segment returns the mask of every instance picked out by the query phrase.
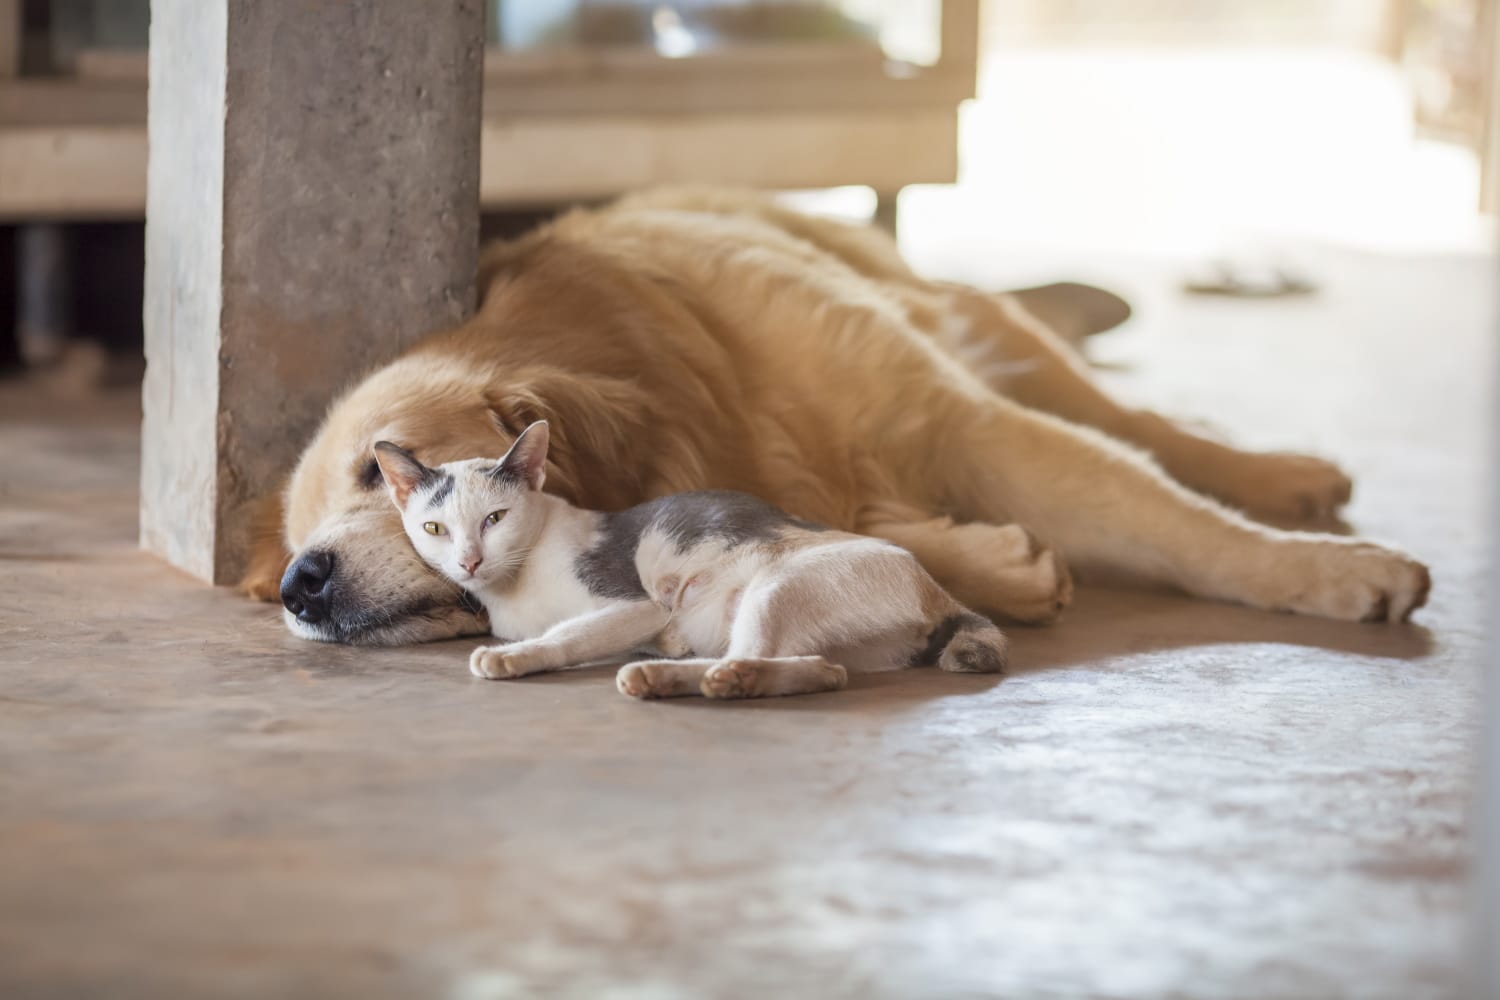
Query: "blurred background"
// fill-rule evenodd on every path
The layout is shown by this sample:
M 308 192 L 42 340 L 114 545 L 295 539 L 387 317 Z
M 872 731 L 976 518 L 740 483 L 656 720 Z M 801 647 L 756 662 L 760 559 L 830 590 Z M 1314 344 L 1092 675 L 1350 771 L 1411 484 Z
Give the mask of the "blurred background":
M 852 0 L 525 0 L 490 2 L 483 182 L 488 233 L 514 231 L 564 206 L 652 183 L 703 180 L 818 193 L 797 198 L 805 208 L 899 224 L 903 248 L 922 270 L 989 283 L 1087 276 L 1148 299 L 1165 289 L 1163 264 L 1199 290 L 1249 294 L 1294 292 L 1319 282 L 1307 248 L 1332 245 L 1389 253 L 1483 252 L 1492 233 L 1479 209 L 1496 201 L 1491 57 L 1495 33 L 1494 0 Z M 0 0 L 0 312 L 16 325 L 0 347 L 0 364 L 68 370 L 65 386 L 105 378 L 104 347 L 115 365 L 139 357 L 148 0 Z

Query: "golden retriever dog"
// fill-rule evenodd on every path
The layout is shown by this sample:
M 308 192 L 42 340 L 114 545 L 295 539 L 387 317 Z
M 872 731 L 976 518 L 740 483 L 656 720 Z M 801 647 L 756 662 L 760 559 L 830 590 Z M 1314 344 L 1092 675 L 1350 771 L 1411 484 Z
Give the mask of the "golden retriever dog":
M 960 603 L 1018 623 L 1050 623 L 1071 600 L 1070 567 L 1172 586 L 1201 597 L 1353 621 L 1401 621 L 1424 602 L 1430 585 L 1426 568 L 1400 551 L 1352 538 L 1271 528 L 1249 517 L 1331 516 L 1350 497 L 1351 481 L 1329 462 L 1293 454 L 1244 452 L 1113 400 L 1098 388 L 1069 340 L 1090 322 L 1042 298 L 1008 296 L 922 279 L 905 266 L 889 237 L 871 228 L 806 217 L 753 194 L 712 190 L 669 190 L 628 197 L 602 209 L 574 211 L 522 238 L 492 246 L 482 258 L 479 311 L 459 329 L 429 336 L 338 398 L 280 494 L 265 502 L 244 587 L 254 597 L 282 601 L 291 631 L 315 640 L 391 645 L 489 631 L 480 608 L 416 557 L 384 492 L 372 445 L 394 441 L 429 465 L 496 452 L 496 429 L 511 440 L 533 420 L 548 419 L 554 429 L 546 487 L 578 505 L 610 511 L 678 491 L 714 488 L 750 492 L 799 517 L 903 545 Z

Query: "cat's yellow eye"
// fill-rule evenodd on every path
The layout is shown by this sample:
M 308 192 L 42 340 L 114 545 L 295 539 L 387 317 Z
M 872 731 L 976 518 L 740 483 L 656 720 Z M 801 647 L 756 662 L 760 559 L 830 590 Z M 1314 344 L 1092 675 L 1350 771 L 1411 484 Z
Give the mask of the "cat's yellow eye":
M 488 525 L 493 525 L 498 523 L 506 514 L 507 510 L 497 510 L 492 512 L 486 517 L 485 522 Z
M 441 536 L 447 534 L 446 529 L 441 523 L 429 521 L 423 524 L 423 528 L 429 534 L 435 536 Z

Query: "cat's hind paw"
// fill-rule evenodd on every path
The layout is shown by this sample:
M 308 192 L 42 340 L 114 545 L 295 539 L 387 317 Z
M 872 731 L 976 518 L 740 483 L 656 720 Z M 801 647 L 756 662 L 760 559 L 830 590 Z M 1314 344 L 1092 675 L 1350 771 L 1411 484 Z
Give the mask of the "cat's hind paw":
M 632 662 L 621 667 L 616 676 L 617 689 L 631 698 L 644 699 L 670 698 L 699 694 L 698 686 L 709 661 L 651 660 Z
M 657 679 L 653 676 L 653 672 L 646 664 L 632 663 L 621 667 L 616 676 L 617 689 L 623 694 L 633 698 L 644 699 L 659 697 Z

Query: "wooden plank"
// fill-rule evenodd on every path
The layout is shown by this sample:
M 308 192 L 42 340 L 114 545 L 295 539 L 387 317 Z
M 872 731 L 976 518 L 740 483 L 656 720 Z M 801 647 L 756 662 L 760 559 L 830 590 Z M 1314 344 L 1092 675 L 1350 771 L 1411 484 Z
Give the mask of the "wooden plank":
M 1488 0 L 1483 10 L 1488 51 L 1484 97 L 1484 132 L 1481 150 L 1481 210 L 1492 215 L 1500 215 L 1500 66 L 1496 65 L 1500 57 L 1500 13 L 1495 0 Z
M 651 48 L 642 46 L 595 46 L 573 45 L 525 50 L 488 49 L 485 58 L 486 81 L 538 83 L 570 78 L 589 78 L 608 82 L 654 76 L 677 80 L 710 78 L 724 74 L 751 74 L 783 72 L 811 72 L 824 77 L 853 73 L 868 76 L 881 76 L 885 58 L 878 44 L 862 40 L 730 45 L 682 58 L 665 58 Z
M 481 135 L 481 200 L 487 207 L 607 197 L 632 188 L 670 182 L 724 183 L 791 189 L 860 184 L 891 192 L 911 183 L 950 183 L 956 175 L 957 119 L 952 108 L 894 112 L 686 116 L 485 118 Z M 146 134 L 142 128 L 88 126 L 69 128 L 1 128 L 0 137 L 0 220 L 55 217 L 140 217 L 145 209 Z
M 864 184 L 888 192 L 912 183 L 949 183 L 956 178 L 957 116 L 954 108 L 905 112 L 777 114 L 569 117 L 550 120 L 527 116 L 508 118 L 485 117 L 481 147 L 481 201 L 487 205 L 560 201 L 607 196 L 648 185 L 681 182 L 717 183 L 788 189 Z
M 56 78 L 23 78 L 0 82 L 0 127 L 56 127 L 102 125 L 144 126 L 147 107 L 146 87 L 140 82 L 106 82 Z
M 941 41 L 940 61 L 937 69 L 943 76 L 965 86 L 964 99 L 975 97 L 981 33 L 981 20 L 979 0 L 943 0 L 940 31 Z
M 145 205 L 147 153 L 147 135 L 144 126 L 6 127 L 0 130 L 0 221 L 57 218 L 142 218 Z
M 78 51 L 75 59 L 74 72 L 80 80 L 133 82 L 143 86 L 147 82 L 149 61 L 145 50 L 85 48 Z
M 815 64 L 783 63 L 777 70 L 748 73 L 712 71 L 708 60 L 654 60 L 656 68 L 598 68 L 592 61 L 558 73 L 540 72 L 539 67 L 488 73 L 483 105 L 488 115 L 578 116 L 763 112 L 924 110 L 943 105 L 953 105 L 973 95 L 973 75 L 943 69 L 911 69 L 908 76 L 892 76 L 870 69 L 853 73 Z M 23 80 L 0 84 L 0 124 L 124 124 L 145 120 L 144 64 L 140 53 L 83 51 L 78 64 L 89 75 L 68 79 Z
M 973 80 L 928 69 L 901 78 L 875 74 L 828 75 L 809 72 L 783 72 L 742 77 L 732 74 L 695 76 L 690 82 L 658 76 L 638 75 L 612 77 L 606 85 L 597 78 L 568 78 L 518 86 L 492 83 L 485 88 L 486 115 L 593 116 L 608 114 L 691 114 L 838 110 L 854 112 L 928 108 L 941 104 L 955 105 L 973 94 Z

